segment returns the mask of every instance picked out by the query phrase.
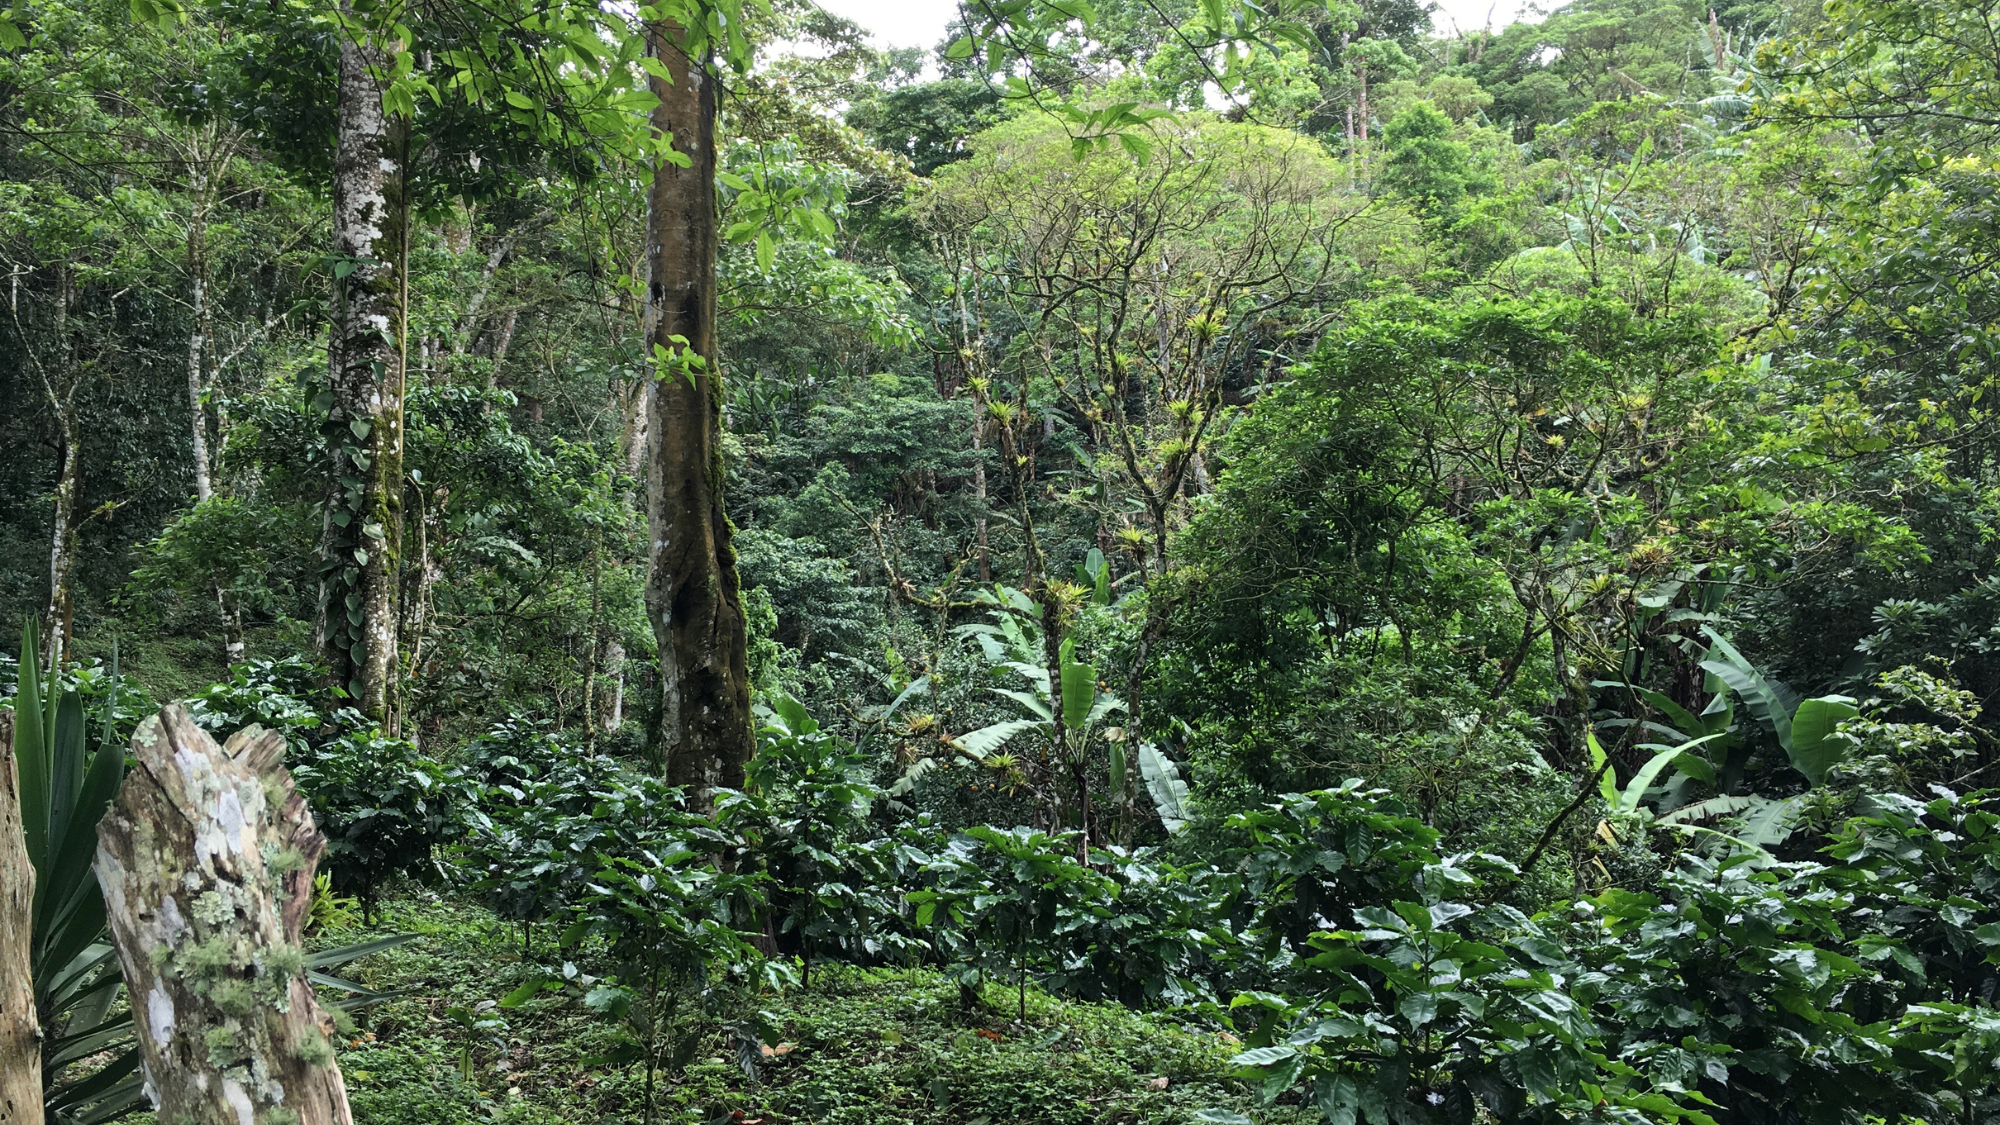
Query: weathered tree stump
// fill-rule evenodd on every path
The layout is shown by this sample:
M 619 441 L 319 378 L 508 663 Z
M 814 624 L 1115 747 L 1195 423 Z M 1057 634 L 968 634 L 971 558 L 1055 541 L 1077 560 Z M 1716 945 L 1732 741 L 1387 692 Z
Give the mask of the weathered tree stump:
M 136 1025 L 147 1083 L 161 1122 L 177 1125 L 351 1125 L 351 1116 L 330 1040 L 333 1024 L 313 998 L 300 933 L 310 905 L 313 870 L 326 845 L 282 764 L 283 737 L 254 726 L 237 733 L 221 748 L 176 705 L 142 723 L 131 742 L 138 761 L 99 828 L 98 874 Z
M 21 818 L 17 772 L 13 748 L 13 714 L 0 712 L 0 1125 L 39 1125 L 43 1121 L 41 1047 L 31 972 L 35 872 L 29 857 Z

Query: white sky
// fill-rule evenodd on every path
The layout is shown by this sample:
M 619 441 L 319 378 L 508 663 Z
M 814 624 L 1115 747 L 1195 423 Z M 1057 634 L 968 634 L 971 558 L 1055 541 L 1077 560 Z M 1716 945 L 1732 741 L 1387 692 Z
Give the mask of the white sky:
M 956 0 L 818 0 L 825 9 L 853 20 L 872 31 L 880 46 L 933 48 L 944 35 L 945 26 L 957 11 Z M 1455 25 L 1462 29 L 1474 29 L 1486 25 L 1490 9 L 1493 29 L 1498 31 L 1514 20 L 1526 6 L 1526 0 L 1437 0 L 1439 10 L 1434 23 L 1442 30 Z

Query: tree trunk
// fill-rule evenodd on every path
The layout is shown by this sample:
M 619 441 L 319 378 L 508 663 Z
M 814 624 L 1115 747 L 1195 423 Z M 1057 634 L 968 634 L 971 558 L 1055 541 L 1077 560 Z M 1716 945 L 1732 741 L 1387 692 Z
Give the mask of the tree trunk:
M 20 811 L 13 745 L 13 713 L 0 711 L 0 1125 L 39 1125 L 43 1121 L 41 1043 L 31 974 L 32 912 L 36 876 L 26 848 Z
M 988 488 L 985 464 L 983 459 L 985 418 L 983 403 L 979 403 L 975 411 L 973 430 L 975 517 L 975 534 L 980 582 L 988 583 L 992 582 L 988 518 Z
M 218 608 L 218 617 L 224 636 L 223 652 L 225 665 L 233 665 L 243 660 L 245 649 L 242 610 L 235 600 L 224 587 L 217 585 L 215 589 Z
M 1357 116 L 1358 134 L 1362 147 L 1366 146 L 1369 136 L 1368 80 L 1365 61 L 1359 72 L 1359 99 Z
M 389 54 L 378 46 L 343 40 L 340 50 L 337 145 L 334 178 L 334 258 L 337 277 L 334 284 L 329 351 L 331 374 L 324 433 L 330 453 L 329 484 L 321 546 L 318 641 L 335 681 L 347 688 L 366 715 L 392 729 L 397 662 L 398 578 L 402 518 L 403 275 L 407 215 L 403 196 L 407 133 L 404 125 L 383 111 L 381 81 L 369 74 L 386 72 Z
M 617 396 L 619 408 L 624 412 L 621 467 L 623 474 L 621 503 L 628 512 L 639 509 L 637 483 L 645 472 L 648 461 L 647 423 L 654 386 L 652 379 L 630 384 L 620 382 Z M 623 726 L 626 670 L 626 653 L 620 634 L 614 630 L 607 641 L 602 665 L 610 682 L 604 698 L 601 723 L 605 732 L 614 733 Z M 627 559 L 619 558 L 615 565 L 625 567 Z
M 603 674 L 607 681 L 599 717 L 601 728 L 605 733 L 614 733 L 622 727 L 625 665 L 626 653 L 619 636 L 612 635 L 606 643 L 603 661 Z
M 671 783 L 684 786 L 700 802 L 714 787 L 740 788 L 752 747 L 745 624 L 729 524 L 722 499 L 724 475 L 720 443 L 722 389 L 716 333 L 717 209 L 714 195 L 716 96 L 708 61 L 687 56 L 680 27 L 665 21 L 653 27 L 653 49 L 673 80 L 651 79 L 652 92 L 661 100 L 651 119 L 656 134 L 671 134 L 674 148 L 691 162 L 686 168 L 661 160 L 648 196 L 648 340 L 679 359 L 663 365 L 649 408 L 647 611 L 660 650 L 661 678 L 654 751 Z
M 206 223 L 209 180 L 206 165 L 190 160 L 191 191 L 197 197 L 190 214 L 185 259 L 189 275 L 191 322 L 187 358 L 187 386 L 190 409 L 191 465 L 197 502 L 205 502 L 213 498 L 212 463 L 207 438 L 207 415 L 203 400 L 206 383 L 205 361 L 214 351 L 207 287 Z M 223 635 L 224 666 L 238 663 L 244 655 L 240 612 L 226 588 L 217 584 L 215 592 Z
M 499 372 L 508 350 L 518 317 L 518 310 L 509 310 L 491 342 L 489 351 L 491 362 L 488 378 L 488 387 L 494 387 L 498 385 Z
M 344 1087 L 329 1038 L 334 1025 L 316 1001 L 306 975 L 301 930 L 310 906 L 313 871 L 326 844 L 281 763 L 285 742 L 280 734 L 248 727 L 220 747 L 176 705 L 143 722 L 131 743 L 139 762 L 100 825 L 96 867 L 131 1005 L 146 1077 L 161 1121 L 184 1125 L 244 1125 L 257 1120 L 304 1125 L 352 1125 Z
M 80 433 L 74 401 L 72 397 L 59 404 L 57 415 L 61 447 L 59 475 L 55 491 L 50 553 L 50 599 L 46 614 L 45 649 L 58 664 L 66 657 L 73 619 L 73 582 L 77 551 L 77 514 L 80 489 Z
M 191 299 L 194 326 L 188 337 L 187 382 L 191 416 L 191 444 L 193 476 L 197 501 L 207 501 L 212 495 L 205 409 L 202 401 L 203 387 L 203 357 L 207 342 L 205 338 L 206 286 L 202 270 L 199 227 L 191 227 L 188 252 L 190 267 L 194 274 L 191 283 Z

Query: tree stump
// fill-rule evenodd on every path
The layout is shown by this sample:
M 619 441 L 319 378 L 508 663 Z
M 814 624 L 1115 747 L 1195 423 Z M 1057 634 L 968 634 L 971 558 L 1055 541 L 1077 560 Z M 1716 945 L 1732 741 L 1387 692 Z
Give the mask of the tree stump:
M 13 714 L 0 711 L 0 1125 L 39 1125 L 43 1121 L 41 1043 L 31 973 L 35 872 L 27 851 L 20 810 L 17 773 L 13 748 Z
M 283 736 L 251 726 L 219 746 L 179 706 L 168 706 L 140 726 L 131 743 L 138 762 L 100 826 L 96 867 L 131 1004 L 147 1083 L 159 1120 L 180 1125 L 351 1125 L 351 1116 L 330 1040 L 333 1024 L 316 1001 L 307 978 L 301 931 L 310 905 L 313 871 L 326 845 L 282 763 Z

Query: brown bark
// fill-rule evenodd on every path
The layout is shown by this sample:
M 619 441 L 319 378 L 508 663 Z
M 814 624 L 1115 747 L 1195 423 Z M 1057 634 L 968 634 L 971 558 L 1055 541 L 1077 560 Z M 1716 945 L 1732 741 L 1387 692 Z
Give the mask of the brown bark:
M 20 812 L 13 746 L 13 714 L 0 711 L 0 1125 L 39 1125 L 43 1121 L 41 1042 L 32 982 L 31 955 L 35 872 L 27 851 Z
M 161 1120 L 184 1125 L 229 1125 L 280 1120 L 305 1125 L 352 1125 L 344 1087 L 329 1038 L 334 1025 L 316 1001 L 307 978 L 300 933 L 310 906 L 313 870 L 326 845 L 282 763 L 283 736 L 252 726 L 219 747 L 181 708 L 171 705 L 141 725 L 131 744 L 138 762 L 100 826 L 96 868 L 131 1005 L 145 1072 Z
M 682 359 L 663 365 L 649 408 L 647 612 L 660 649 L 661 678 L 654 751 L 671 783 L 684 786 L 700 801 L 714 787 L 740 788 L 752 746 L 746 630 L 729 524 L 723 505 L 724 471 L 720 443 L 722 394 L 716 331 L 717 208 L 714 194 L 716 95 L 709 59 L 688 56 L 680 27 L 663 21 L 652 30 L 653 48 L 673 80 L 651 79 L 652 92 L 661 100 L 650 121 L 690 163 L 686 168 L 663 160 L 657 168 L 648 198 L 648 340 Z
M 333 198 L 336 273 L 329 344 L 330 386 L 323 432 L 329 449 L 328 491 L 321 545 L 321 588 L 316 637 L 335 682 L 347 688 L 367 716 L 393 730 L 402 520 L 402 462 L 405 227 L 408 218 L 403 195 L 407 134 L 405 123 L 383 111 L 381 73 L 387 72 L 388 52 L 375 43 L 343 40 L 340 48 L 337 143 Z

